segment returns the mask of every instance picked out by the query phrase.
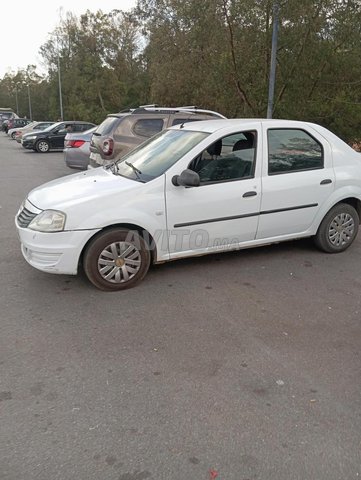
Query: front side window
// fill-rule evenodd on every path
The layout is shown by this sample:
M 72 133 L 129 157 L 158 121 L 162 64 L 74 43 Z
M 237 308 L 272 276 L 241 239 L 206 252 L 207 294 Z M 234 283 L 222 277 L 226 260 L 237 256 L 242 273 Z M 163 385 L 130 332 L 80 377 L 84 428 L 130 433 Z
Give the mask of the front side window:
M 224 137 L 213 143 L 190 163 L 189 168 L 199 174 L 201 184 L 205 184 L 250 178 L 254 177 L 255 158 L 257 139 L 256 131 L 248 131 L 246 132 L 241 132 Z
M 297 129 L 268 129 L 268 171 L 269 175 L 286 173 L 323 168 L 323 150 L 321 144 L 305 131 Z
M 136 122 L 134 126 L 133 130 L 136 135 L 147 137 L 151 137 L 156 134 L 163 130 L 164 124 L 164 120 L 159 118 L 154 119 L 150 119 L 141 119 Z

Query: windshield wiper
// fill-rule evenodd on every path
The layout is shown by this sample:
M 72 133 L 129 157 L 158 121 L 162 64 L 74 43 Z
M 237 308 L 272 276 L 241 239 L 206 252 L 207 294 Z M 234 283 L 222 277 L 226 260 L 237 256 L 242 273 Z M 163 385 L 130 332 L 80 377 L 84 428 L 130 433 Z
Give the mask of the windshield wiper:
M 143 174 L 142 173 L 139 169 L 135 167 L 132 163 L 125 161 L 124 163 L 128 166 L 132 168 L 132 169 L 135 173 L 138 179 L 140 179 L 140 176 L 139 175 Z
M 103 168 L 107 170 L 108 169 L 110 169 L 115 175 L 116 171 L 116 166 L 115 162 L 113 162 L 111 163 L 106 165 L 105 164 Z

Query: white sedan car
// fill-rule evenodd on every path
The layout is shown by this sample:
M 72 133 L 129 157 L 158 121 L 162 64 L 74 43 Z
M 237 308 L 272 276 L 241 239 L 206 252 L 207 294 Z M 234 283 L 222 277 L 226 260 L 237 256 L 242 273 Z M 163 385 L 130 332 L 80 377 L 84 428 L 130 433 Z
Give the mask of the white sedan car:
M 224 120 L 185 123 L 161 132 L 113 164 L 55 180 L 32 190 L 15 216 L 23 255 L 33 267 L 46 272 L 62 274 L 76 274 L 81 263 L 91 283 L 103 290 L 119 290 L 132 287 L 144 278 L 151 264 L 192 256 L 255 246 L 305 237 L 314 237 L 317 247 L 328 253 L 342 252 L 352 244 L 358 232 L 361 209 L 361 156 L 327 129 L 311 123 L 280 120 Z

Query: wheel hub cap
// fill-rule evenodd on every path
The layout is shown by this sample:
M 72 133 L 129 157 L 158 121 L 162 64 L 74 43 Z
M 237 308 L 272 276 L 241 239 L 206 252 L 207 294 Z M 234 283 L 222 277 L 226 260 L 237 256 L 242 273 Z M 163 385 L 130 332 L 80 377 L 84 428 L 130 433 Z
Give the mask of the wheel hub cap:
M 125 264 L 125 260 L 120 257 L 119 258 L 115 260 L 115 265 L 118 267 L 123 267 Z
M 341 246 L 346 244 L 351 241 L 352 237 L 354 233 L 355 226 L 354 221 L 351 215 L 346 213 L 343 213 L 338 215 L 334 218 L 330 224 L 328 235 L 329 240 L 332 245 L 337 246 Z
M 137 274 L 141 266 L 141 257 L 140 252 L 134 244 L 124 241 L 114 242 L 103 249 L 98 258 L 98 270 L 103 279 L 111 283 L 123 283 L 127 282 Z

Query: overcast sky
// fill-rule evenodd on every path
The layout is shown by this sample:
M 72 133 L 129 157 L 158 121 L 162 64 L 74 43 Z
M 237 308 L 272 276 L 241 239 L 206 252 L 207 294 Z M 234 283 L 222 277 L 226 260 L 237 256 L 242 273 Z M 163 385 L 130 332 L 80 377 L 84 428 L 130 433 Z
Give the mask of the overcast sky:
M 77 15 L 84 13 L 87 9 L 94 12 L 100 9 L 104 12 L 108 12 L 113 9 L 117 9 L 125 11 L 135 6 L 137 0 L 17 0 L 13 1 L 7 0 L 1 5 L 0 24 L 1 45 L 0 50 L 0 79 L 9 71 L 15 71 L 19 68 L 24 68 L 29 64 L 41 65 L 41 59 L 38 48 L 46 41 L 48 35 L 58 25 L 61 11 L 65 12 L 70 11 Z M 39 71 L 45 71 L 41 67 Z

